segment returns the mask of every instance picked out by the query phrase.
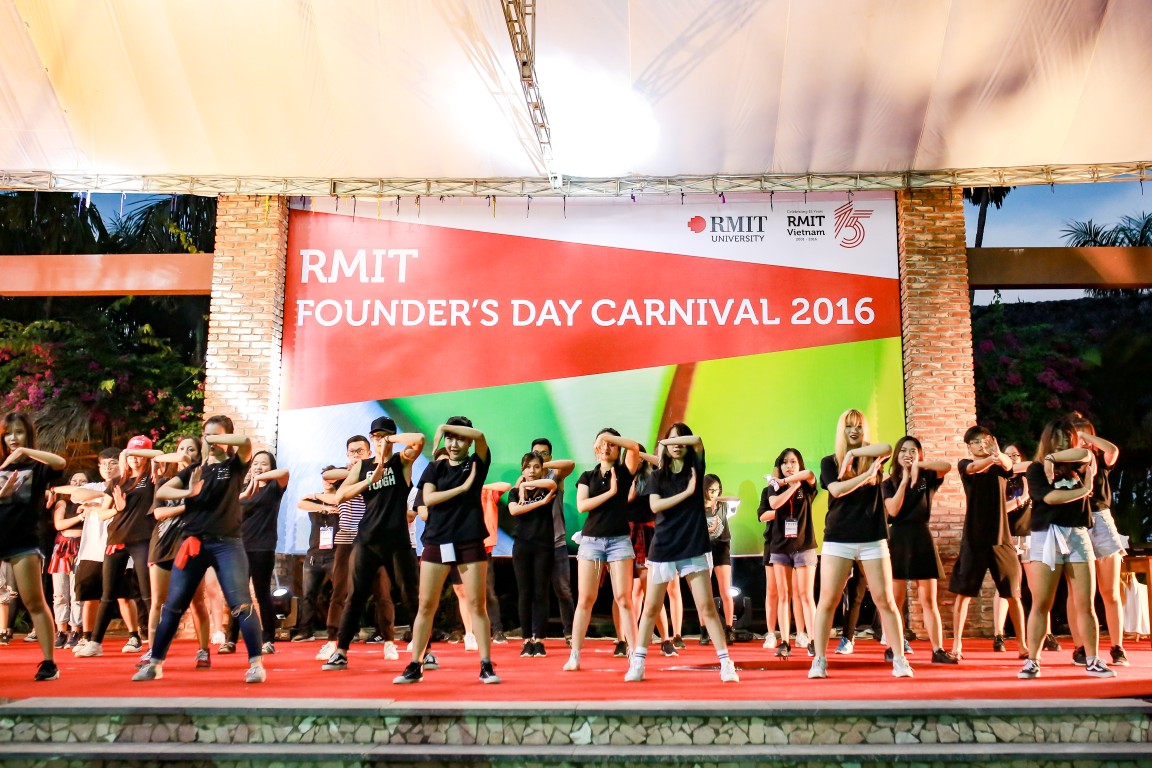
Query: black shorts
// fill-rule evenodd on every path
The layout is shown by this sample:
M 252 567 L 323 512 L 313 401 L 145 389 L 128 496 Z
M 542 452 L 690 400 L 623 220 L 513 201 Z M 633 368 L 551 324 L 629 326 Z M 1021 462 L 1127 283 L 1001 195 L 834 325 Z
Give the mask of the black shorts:
M 960 552 L 952 571 L 949 583 L 949 591 L 965 597 L 978 597 L 986 571 L 990 573 L 999 597 L 1020 599 L 1022 570 L 1015 548 L 1010 545 L 998 545 L 976 549 L 962 545 Z
M 713 562 L 713 567 L 722 566 L 731 566 L 731 545 L 730 541 L 716 540 L 711 541 L 711 550 Z
M 102 575 L 103 565 L 102 561 L 78 560 L 75 572 L 76 576 L 75 587 L 78 601 L 100 600 L 103 592 L 103 580 Z
M 460 565 L 487 561 L 489 556 L 482 540 L 473 540 L 475 541 L 457 542 L 453 543 L 455 559 L 447 565 L 455 564 Z M 445 564 L 442 559 L 441 544 L 425 544 L 421 556 L 421 561 L 429 563 Z

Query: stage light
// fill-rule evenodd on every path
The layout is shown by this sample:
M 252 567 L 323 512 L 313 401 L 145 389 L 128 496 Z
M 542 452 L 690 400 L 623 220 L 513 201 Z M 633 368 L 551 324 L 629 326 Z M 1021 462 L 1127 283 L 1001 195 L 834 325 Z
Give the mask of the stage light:
M 729 588 L 729 596 L 735 600 L 739 599 L 743 593 L 738 587 L 734 586 Z
M 272 591 L 272 602 L 274 611 L 278 620 L 282 621 L 290 616 L 292 611 L 294 596 L 292 592 L 289 588 L 282 586 L 277 586 Z

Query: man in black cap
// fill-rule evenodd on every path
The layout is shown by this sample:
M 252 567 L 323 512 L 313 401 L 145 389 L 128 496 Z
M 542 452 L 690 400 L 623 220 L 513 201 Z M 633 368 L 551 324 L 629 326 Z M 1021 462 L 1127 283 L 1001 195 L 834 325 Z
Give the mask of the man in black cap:
M 407 498 L 412 485 L 412 462 L 421 454 L 426 437 L 419 433 L 397 433 L 396 423 L 390 417 L 380 416 L 371 423 L 369 435 L 375 450 L 375 459 L 355 461 L 336 494 L 338 502 L 361 494 L 365 502 L 365 510 L 353 548 L 351 560 L 352 590 L 341 619 L 336 650 L 321 669 L 329 671 L 346 669 L 348 650 L 379 569 L 384 568 L 393 584 L 400 587 L 402 599 L 413 617 L 417 613 L 418 577 L 408 532 Z M 386 643 L 394 641 L 393 628 L 388 626 L 385 635 Z M 401 452 L 393 452 L 396 443 L 406 446 Z M 426 659 L 425 668 L 432 668 Z

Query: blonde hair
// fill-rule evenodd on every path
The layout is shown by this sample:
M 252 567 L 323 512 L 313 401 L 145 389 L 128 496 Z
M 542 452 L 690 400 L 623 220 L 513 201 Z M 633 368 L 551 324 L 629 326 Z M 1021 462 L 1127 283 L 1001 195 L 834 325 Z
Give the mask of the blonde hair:
M 845 455 L 849 448 L 845 434 L 845 429 L 848 424 L 860 425 L 862 434 L 861 446 L 869 445 L 869 430 L 867 420 L 864 414 L 856 409 L 848 409 L 841 414 L 837 422 L 835 440 L 835 453 L 837 468 L 842 467 Z M 855 467 L 849 469 L 844 475 L 844 480 L 853 477 L 870 467 L 874 459 L 870 458 L 860 458 Z

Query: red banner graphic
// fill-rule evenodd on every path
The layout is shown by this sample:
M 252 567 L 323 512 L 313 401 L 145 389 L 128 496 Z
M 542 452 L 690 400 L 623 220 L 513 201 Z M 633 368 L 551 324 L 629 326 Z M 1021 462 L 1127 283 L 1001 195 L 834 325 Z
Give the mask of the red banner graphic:
M 289 228 L 284 340 L 282 408 L 291 409 L 536 381 L 898 336 L 900 332 L 897 280 L 548 240 L 408 223 L 293 211 Z

